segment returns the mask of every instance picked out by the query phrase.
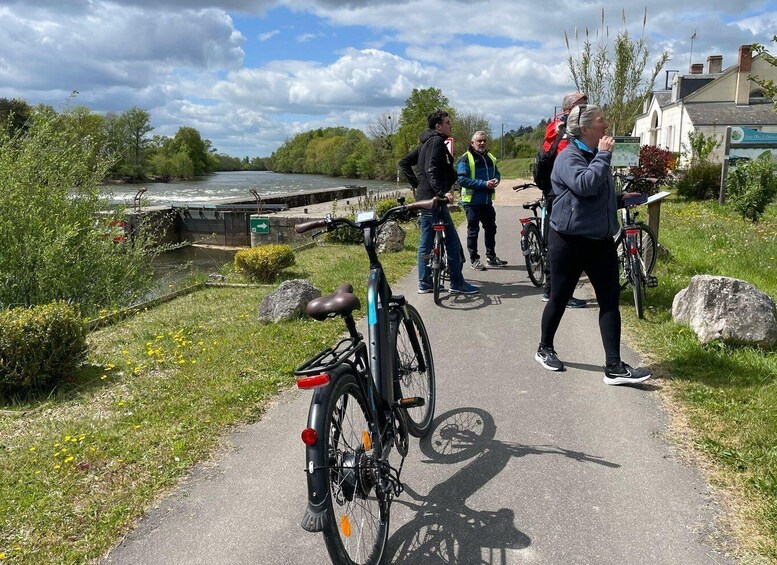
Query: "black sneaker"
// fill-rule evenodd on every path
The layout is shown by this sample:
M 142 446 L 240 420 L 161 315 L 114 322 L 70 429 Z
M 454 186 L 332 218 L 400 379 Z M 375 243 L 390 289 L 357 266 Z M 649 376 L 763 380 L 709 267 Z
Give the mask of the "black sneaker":
M 486 264 L 491 267 L 502 267 L 508 264 L 508 262 L 502 260 L 495 256 L 495 257 L 491 258 L 487 258 Z
M 608 365 L 604 369 L 605 375 L 602 381 L 609 385 L 634 384 L 643 382 L 652 376 L 650 369 L 640 368 L 634 368 L 623 362 L 613 366 Z
M 564 369 L 564 365 L 558 358 L 556 353 L 553 348 L 540 347 L 535 355 L 535 360 L 541 364 L 545 368 L 552 371 L 560 371 Z
M 569 300 L 566 307 L 569 308 L 575 308 L 573 309 L 581 308 L 585 308 L 587 305 L 587 301 L 573 297 L 569 299 Z
M 550 298 L 550 295 L 548 291 L 545 291 L 541 296 L 541 300 L 544 302 L 548 302 Z

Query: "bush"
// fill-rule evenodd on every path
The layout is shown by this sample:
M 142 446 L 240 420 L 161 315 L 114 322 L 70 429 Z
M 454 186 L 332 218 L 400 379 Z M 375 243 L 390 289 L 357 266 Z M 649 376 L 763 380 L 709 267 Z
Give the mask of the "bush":
M 777 180 L 770 159 L 750 160 L 729 171 L 726 181 L 726 187 L 729 201 L 733 209 L 739 213 L 745 218 L 757 222 L 763 214 L 767 206 L 777 194 Z
M 235 258 L 235 268 L 237 272 L 242 273 L 251 280 L 263 283 L 273 283 L 282 270 L 295 264 L 295 258 L 293 250 L 289 245 L 281 244 L 270 244 L 237 251 Z
M 720 188 L 721 164 L 701 161 L 692 164 L 680 177 L 676 182 L 675 188 L 678 195 L 689 200 L 713 200 L 718 198 Z
M 674 168 L 676 160 L 674 155 L 671 151 L 654 146 L 648 145 L 644 145 L 640 149 L 638 166 L 630 168 L 629 174 L 638 177 L 643 177 L 656 178 L 659 182 L 655 184 L 647 184 L 649 191 L 645 193 L 650 195 L 658 191 L 658 186 L 665 183 L 670 170 Z
M 76 309 L 62 301 L 30 308 L 20 307 L 0 312 L 0 390 L 4 395 L 10 392 L 39 390 L 56 384 L 73 373 L 85 358 L 87 353 L 85 324 Z

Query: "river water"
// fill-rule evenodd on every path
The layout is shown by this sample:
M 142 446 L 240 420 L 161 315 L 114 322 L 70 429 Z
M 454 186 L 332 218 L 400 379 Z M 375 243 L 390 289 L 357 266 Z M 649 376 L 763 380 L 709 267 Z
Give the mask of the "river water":
M 251 201 L 255 197 L 248 191 L 254 187 L 260 196 L 284 193 L 293 193 L 353 185 L 366 186 L 369 192 L 393 191 L 408 187 L 404 183 L 400 186 L 395 182 L 355 179 L 333 178 L 320 175 L 284 174 L 265 171 L 242 171 L 238 172 L 220 172 L 191 181 L 178 181 L 166 183 L 147 183 L 114 185 L 103 187 L 114 203 L 132 206 L 134 197 L 142 186 L 147 189 L 143 196 L 143 205 L 172 205 L 203 204 L 225 199 L 244 198 Z M 155 297 L 180 287 L 195 274 L 221 273 L 234 259 L 234 250 L 190 246 L 160 254 L 154 261 L 155 287 L 146 298 Z
M 136 193 L 142 187 L 147 189 L 143 196 L 145 205 L 179 205 L 208 203 L 224 199 L 244 198 L 249 201 L 254 199 L 249 189 L 256 189 L 260 196 L 284 193 L 293 193 L 353 185 L 366 186 L 370 192 L 390 191 L 408 187 L 405 182 L 398 186 L 397 182 L 356 179 L 335 178 L 319 175 L 274 173 L 269 171 L 241 171 L 237 172 L 220 172 L 190 181 L 176 181 L 165 183 L 146 183 L 113 185 L 104 187 L 114 203 L 121 203 L 131 206 Z

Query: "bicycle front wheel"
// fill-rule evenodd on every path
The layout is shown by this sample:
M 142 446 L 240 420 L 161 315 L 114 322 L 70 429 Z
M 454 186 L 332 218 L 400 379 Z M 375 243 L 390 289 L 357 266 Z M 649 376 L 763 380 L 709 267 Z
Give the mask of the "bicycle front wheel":
M 424 406 L 405 408 L 408 432 L 415 437 L 424 437 L 429 433 L 434 414 L 436 397 L 434 365 L 430 343 L 426 329 L 418 311 L 412 306 L 407 304 L 408 319 L 404 318 L 397 308 L 397 314 L 391 317 L 390 345 L 396 356 L 395 363 L 397 380 L 402 397 L 421 397 L 424 401 Z
M 377 496 L 378 469 L 371 444 L 369 422 L 365 399 L 353 372 L 344 372 L 337 377 L 325 402 L 326 416 L 322 439 L 327 447 L 329 495 L 326 504 L 326 515 L 323 532 L 326 546 L 331 559 L 335 563 L 370 565 L 379 563 L 382 558 L 388 534 L 389 511 L 381 512 L 382 500 Z
M 528 223 L 525 228 L 526 248 L 526 252 L 525 259 L 528 275 L 534 286 L 539 287 L 543 285 L 545 278 L 545 261 L 542 240 L 540 232 L 537 226 L 532 223 Z
M 643 319 L 643 279 L 641 263 L 639 258 L 635 256 L 630 256 L 630 281 L 632 288 L 636 313 L 639 319 Z

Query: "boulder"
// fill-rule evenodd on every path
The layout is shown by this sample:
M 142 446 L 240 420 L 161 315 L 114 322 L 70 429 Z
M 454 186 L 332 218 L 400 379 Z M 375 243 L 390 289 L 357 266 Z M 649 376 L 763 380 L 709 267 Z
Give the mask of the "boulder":
M 377 249 L 379 253 L 396 252 L 403 250 L 406 234 L 405 230 L 395 221 L 389 221 L 382 226 L 377 236 Z
M 321 296 L 321 291 L 305 279 L 293 279 L 282 282 L 277 289 L 265 297 L 259 307 L 258 317 L 261 322 L 277 322 L 306 316 L 305 307 L 310 300 Z
M 774 301 L 766 294 L 747 281 L 726 277 L 706 275 L 697 275 L 692 278 L 688 287 L 678 292 L 673 301 L 672 310 L 673 317 L 678 323 L 690 325 L 702 343 L 720 339 L 727 344 L 754 345 L 765 348 L 771 348 L 777 340 L 777 314 Z

